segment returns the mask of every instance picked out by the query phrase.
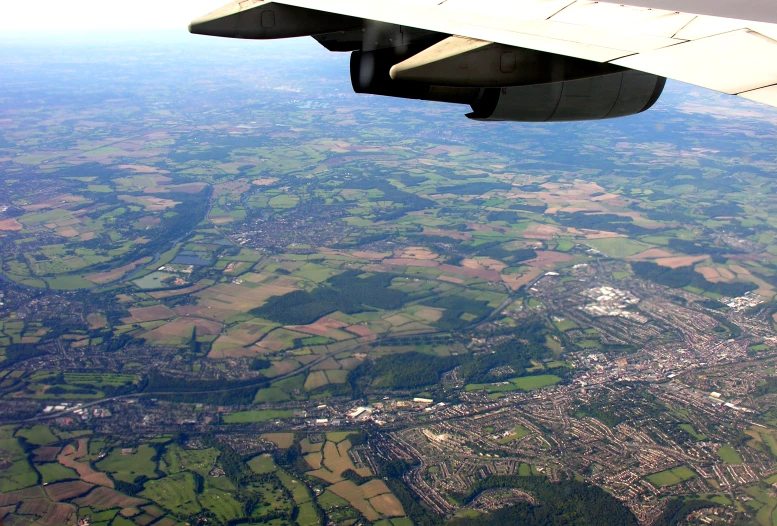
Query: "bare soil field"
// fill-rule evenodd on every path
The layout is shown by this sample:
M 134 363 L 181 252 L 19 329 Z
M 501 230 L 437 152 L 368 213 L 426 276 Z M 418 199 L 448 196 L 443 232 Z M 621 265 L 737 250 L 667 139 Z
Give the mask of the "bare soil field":
M 499 273 L 495 271 L 482 268 L 478 269 L 471 268 L 467 268 L 445 264 L 441 264 L 438 268 L 444 272 L 469 277 L 484 279 L 490 281 L 499 281 L 500 279 Z
M 312 370 L 317 371 L 334 370 L 341 369 L 340 364 L 338 364 L 333 358 L 329 357 L 328 358 L 317 364 L 310 369 Z
M 730 265 L 729 267 L 731 271 L 732 271 L 739 275 L 751 275 L 750 271 L 749 271 L 745 268 L 739 265 Z
M 34 456 L 33 461 L 37 463 L 40 462 L 50 462 L 55 461 L 58 454 L 60 453 L 61 449 L 60 447 L 41 447 L 34 450 L 33 451 Z
M 526 265 L 538 268 L 554 268 L 556 264 L 572 261 L 574 258 L 569 254 L 551 251 L 537 251 L 538 258 L 525 262 Z
M 702 255 L 698 256 L 680 256 L 664 258 L 659 258 L 655 260 L 658 265 L 673 269 L 690 266 L 710 258 L 706 255 Z
M 57 526 L 68 523 L 72 515 L 76 510 L 74 506 L 62 503 L 51 503 L 43 499 L 35 499 L 33 500 L 25 500 L 18 509 L 16 513 L 20 515 L 34 515 L 42 517 L 36 523 L 48 526 Z
M 223 195 L 233 193 L 244 193 L 250 190 L 251 187 L 247 179 L 242 178 L 233 181 L 217 184 L 213 186 L 213 198 Z
M 321 452 L 312 452 L 304 456 L 304 459 L 313 470 L 320 470 L 322 466 L 322 462 L 323 456 Z
M 323 442 L 311 443 L 309 439 L 307 438 L 300 441 L 301 450 L 303 453 L 320 452 L 323 446 Z
M 167 170 L 161 169 L 149 166 L 141 165 L 127 164 L 117 166 L 118 169 L 129 170 L 134 172 L 143 174 L 147 173 L 152 174 L 160 174 L 171 173 Z M 169 178 L 165 178 L 169 180 Z
M 352 325 L 344 328 L 345 330 L 354 334 L 358 336 L 366 337 L 370 337 L 376 334 L 368 328 L 362 325 Z
M 87 280 L 97 284 L 102 284 L 111 282 L 117 280 L 129 272 L 135 269 L 139 265 L 147 263 L 151 258 L 147 257 L 109 271 L 90 274 L 84 277 Z
M 614 232 L 594 230 L 587 229 L 583 229 L 581 232 L 587 240 L 606 239 L 621 238 L 625 238 L 628 236 Z
M 309 334 L 330 338 L 336 340 L 350 339 L 352 336 L 337 330 L 349 325 L 343 322 L 324 316 L 312 324 L 297 326 L 288 326 L 289 329 Z
M 86 456 L 85 446 L 83 452 L 80 451 L 80 446 L 78 452 L 71 446 L 66 446 L 62 453 L 57 457 L 57 461 L 64 466 L 75 470 L 84 482 L 107 487 L 110 488 L 114 487 L 113 481 L 104 473 L 94 471 L 88 463 L 79 462 L 75 459 Z M 84 444 L 88 442 L 82 439 Z
M 55 230 L 60 236 L 68 238 L 74 237 L 79 235 L 79 231 L 71 227 L 62 227 Z
M 38 211 L 44 209 L 52 209 L 66 207 L 72 204 L 87 201 L 84 197 L 67 194 L 60 195 L 39 203 L 32 205 L 28 205 L 21 207 L 28 212 Z
M 540 275 L 542 274 L 542 270 L 538 269 L 534 269 L 524 274 L 502 274 L 501 277 L 505 284 L 512 290 L 517 290 L 530 283 Z
M 563 232 L 560 228 L 554 226 L 535 223 L 531 223 L 521 234 L 524 238 L 533 239 L 540 239 L 542 240 L 551 239 L 554 235 Z
M 460 232 L 452 230 L 446 230 L 432 229 L 424 228 L 422 234 L 432 236 L 441 236 L 448 237 L 454 239 L 467 241 L 472 239 L 472 235 L 468 233 L 464 232 Z
M 266 178 L 262 178 L 256 179 L 252 181 L 252 184 L 260 186 L 266 186 L 270 185 L 274 183 L 279 180 L 277 178 L 273 178 L 270 177 Z
M 373 260 L 381 260 L 392 255 L 389 253 L 383 253 L 364 251 L 355 251 L 351 254 L 354 256 L 362 259 Z
M 259 436 L 262 438 L 268 440 L 276 444 L 278 448 L 283 449 L 287 449 L 293 445 L 294 441 L 294 433 L 266 433 Z
M 197 335 L 215 335 L 220 333 L 222 327 L 220 323 L 214 321 L 197 318 L 188 317 L 186 318 L 178 318 L 166 324 L 146 332 L 143 336 L 147 341 L 156 342 L 172 341 L 178 339 L 186 338 L 190 336 L 194 327 Z
M 206 183 L 198 182 L 192 183 L 187 183 L 175 185 L 170 185 L 166 187 L 168 189 L 172 191 L 179 192 L 187 194 L 194 194 L 198 193 L 208 185 Z
M 46 492 L 52 500 L 56 501 L 67 500 L 84 494 L 95 486 L 81 481 L 70 481 L 47 485 L 45 489 Z
M 213 349 L 208 353 L 207 357 L 213 359 L 237 358 L 248 357 L 252 357 L 262 353 L 264 350 L 256 348 L 256 346 L 249 347 L 238 347 L 223 349 Z
M 390 493 L 389 489 L 383 481 L 378 479 L 373 479 L 359 487 L 362 493 L 363 498 L 370 499 L 381 494 Z
M 291 331 L 284 329 L 277 329 L 266 335 L 263 339 L 256 343 L 257 346 L 274 351 L 279 351 L 290 346 L 290 342 L 294 339 L 308 337 L 309 335 L 303 333 Z
M 89 329 L 92 330 L 99 329 L 107 327 L 107 321 L 103 315 L 95 313 L 87 315 L 87 321 L 89 324 Z
M 337 495 L 347 500 L 352 506 L 358 510 L 370 521 L 376 521 L 380 519 L 380 515 L 369 503 L 363 496 L 361 489 L 352 482 L 345 480 L 337 483 L 327 488 Z
M 476 260 L 471 260 L 467 259 L 462 261 L 461 266 L 467 267 L 469 261 L 474 261 L 474 264 L 478 265 L 479 267 L 500 272 L 509 266 L 499 260 L 488 258 L 480 258 Z M 473 266 L 472 268 L 477 268 Z
M 382 260 L 382 264 L 386 265 L 395 266 L 402 266 L 425 267 L 431 268 L 439 266 L 439 262 L 431 260 L 425 260 L 405 258 L 390 258 Z
M 15 219 L 11 218 L 0 221 L 0 230 L 5 231 L 21 231 L 24 226 Z
M 633 260 L 650 259 L 665 258 L 672 257 L 673 254 L 665 250 L 656 248 L 652 248 L 628 257 L 625 259 Z
M 227 334 L 220 337 L 214 344 L 219 343 L 225 343 L 243 347 L 251 345 L 259 340 L 274 327 L 271 325 L 261 325 L 248 322 L 240 325 L 238 327 L 230 329 Z
M 346 452 L 352 447 L 350 441 L 346 440 L 337 444 L 327 441 L 324 447 L 323 452 L 324 456 L 323 465 L 332 472 L 338 475 L 349 469 L 356 469 Z
M 451 276 L 449 276 L 444 274 L 439 276 L 436 279 L 440 281 L 451 282 L 449 283 L 459 284 L 463 284 L 465 280 Z
M 149 196 L 141 196 L 119 195 L 117 199 L 127 202 L 143 206 L 146 210 L 153 211 L 160 211 L 177 206 L 180 202 L 162 198 Z
M 199 305 L 230 310 L 240 312 L 245 312 L 262 305 L 268 298 L 286 294 L 298 289 L 292 286 L 284 286 L 276 282 L 253 288 L 245 287 L 234 284 L 219 284 L 196 294 L 200 298 Z
M 127 324 L 138 323 L 167 319 L 175 317 L 175 313 L 166 306 L 164 305 L 156 305 L 151 307 L 131 308 L 129 310 L 131 316 L 126 318 L 122 318 L 122 322 Z
M 88 438 L 80 438 L 77 442 L 78 447 L 73 456 L 74 459 L 80 459 L 85 457 L 88 453 L 88 442 L 89 442 Z
M 157 225 L 161 223 L 161 219 L 157 217 L 151 216 L 146 216 L 139 219 L 138 218 L 138 223 L 143 226 L 153 226 Z
M 322 466 L 321 468 L 313 471 L 306 472 L 306 475 L 312 476 L 320 479 L 330 484 L 335 484 L 343 480 L 339 475 L 333 473 L 326 469 Z
M 189 287 L 178 289 L 152 292 L 146 293 L 151 297 L 155 299 L 162 299 L 175 296 L 194 293 L 213 285 L 213 280 L 203 280 L 198 283 Z
M 135 507 L 148 503 L 142 499 L 130 497 L 108 488 L 104 487 L 98 487 L 86 495 L 73 501 L 80 506 L 88 506 L 100 509 L 108 509 L 118 507 L 122 508 Z
M 386 517 L 401 517 L 406 515 L 401 504 L 395 496 L 391 493 L 387 493 L 368 499 L 368 501 L 373 508 L 379 513 Z
M 704 266 L 702 267 L 696 267 L 695 271 L 703 275 L 705 279 L 711 282 L 730 282 L 737 276 L 727 269 L 720 267 L 714 267 Z
M 44 497 L 40 486 L 5 493 L 0 493 L 0 506 L 12 506 L 17 504 L 22 501 L 30 499 L 40 499 Z

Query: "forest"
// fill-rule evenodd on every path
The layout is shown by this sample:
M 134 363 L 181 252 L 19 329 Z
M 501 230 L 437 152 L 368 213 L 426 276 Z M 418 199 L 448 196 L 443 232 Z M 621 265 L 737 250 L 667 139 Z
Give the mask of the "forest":
M 482 491 L 498 488 L 517 488 L 529 493 L 538 501 L 537 505 L 523 502 L 513 506 L 500 509 L 479 517 L 455 519 L 448 523 L 452 526 L 487 526 L 497 524 L 518 524 L 530 526 L 585 526 L 636 525 L 637 521 L 633 514 L 617 500 L 600 488 L 572 480 L 564 480 L 552 484 L 545 476 L 494 476 L 479 481 L 473 487 L 470 493 L 461 496 L 460 500 L 465 504 L 470 502 Z
M 430 385 L 438 383 L 442 374 L 447 371 L 452 369 L 461 363 L 461 358 L 456 356 L 442 357 L 412 351 L 412 352 L 383 356 L 374 361 L 366 361 L 349 374 L 349 383 L 360 391 L 367 386 L 383 389 L 408 389 Z
M 640 278 L 673 288 L 692 287 L 723 296 L 738 297 L 757 288 L 756 284 L 739 282 L 731 283 L 715 283 L 708 281 L 691 267 L 684 267 L 673 269 L 650 262 L 632 262 L 631 266 L 635 274 Z
M 460 366 L 459 377 L 467 383 L 482 383 L 501 380 L 501 377 L 494 377 L 491 372 L 494 368 L 508 366 L 514 370 L 511 376 L 527 376 L 526 369 L 532 367 L 531 360 L 544 358 L 549 352 L 544 345 L 545 331 L 544 327 L 539 321 L 527 323 L 512 330 L 514 338 L 495 346 L 493 351 L 476 355 L 463 355 L 442 357 L 413 351 L 405 353 L 383 356 L 373 361 L 366 361 L 350 373 L 348 380 L 354 392 L 360 393 L 368 387 L 383 389 L 410 389 L 437 384 L 443 373 Z M 564 371 L 555 371 L 563 376 Z
M 331 278 L 326 282 L 310 292 L 298 291 L 268 299 L 266 304 L 250 311 L 252 315 L 287 325 L 303 325 L 312 323 L 324 315 L 338 311 L 348 314 L 358 313 L 373 307 L 385 309 L 395 309 L 401 307 L 408 295 L 401 291 L 388 288 L 394 276 L 390 274 L 380 273 L 367 276 L 357 271 L 347 271 L 342 274 Z

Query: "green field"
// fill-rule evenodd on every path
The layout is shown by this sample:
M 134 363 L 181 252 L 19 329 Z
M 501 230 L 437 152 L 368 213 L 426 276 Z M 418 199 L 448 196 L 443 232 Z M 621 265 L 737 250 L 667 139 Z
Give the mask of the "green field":
M 254 399 L 254 403 L 280 402 L 289 400 L 292 398 L 284 391 L 277 387 L 271 387 L 264 389 L 260 389 L 257 393 Z
M 37 484 L 38 476 L 33 468 L 25 458 L 13 461 L 10 466 L 6 466 L 0 476 L 0 493 L 4 493 L 32 486 Z
M 690 435 L 696 440 L 705 440 L 708 438 L 705 434 L 697 432 L 692 425 L 688 424 L 680 424 L 678 427 Z
M 235 423 L 243 423 L 264 422 L 270 420 L 291 418 L 293 415 L 293 411 L 285 410 L 254 410 L 252 411 L 247 411 L 237 412 L 226 415 L 223 416 L 223 421 L 228 424 Z
M 194 477 L 191 473 L 183 472 L 157 480 L 148 481 L 145 485 L 145 489 L 138 495 L 142 497 L 150 499 L 158 504 L 162 507 L 178 515 L 185 516 L 199 512 L 201 508 L 197 501 L 197 496 L 195 490 L 196 487 Z
M 328 490 L 326 490 L 320 495 L 316 499 L 319 506 L 326 510 L 335 507 L 343 507 L 348 506 L 348 501 L 335 494 Z
M 298 196 L 292 195 L 284 194 L 273 197 L 269 201 L 269 205 L 274 208 L 290 208 L 295 206 L 299 200 Z
M 684 466 L 680 466 L 672 469 L 652 474 L 645 478 L 657 487 L 662 487 L 674 485 L 684 481 L 688 480 L 697 476 L 692 470 Z
M 276 470 L 277 468 L 271 455 L 258 455 L 246 463 L 255 473 L 264 474 L 272 472 Z
M 228 521 L 237 519 L 243 516 L 243 506 L 228 493 L 220 490 L 210 488 L 204 491 L 197 498 L 201 506 L 215 515 L 218 520 L 222 523 L 227 523 Z
M 100 470 L 109 473 L 115 478 L 122 481 L 132 483 L 137 478 L 143 476 L 150 478 L 155 478 L 156 459 L 155 461 L 156 450 L 147 444 L 143 444 L 131 453 L 126 454 L 122 454 L 122 448 L 119 447 L 112 449 L 110 454 L 95 465 Z
M 218 456 L 218 451 L 212 448 L 197 450 L 198 449 L 190 450 L 184 449 L 176 445 L 171 445 L 167 450 L 165 458 L 167 462 L 169 473 L 174 473 L 185 470 L 195 472 L 204 476 L 208 474 L 213 467 Z
M 499 440 L 499 444 L 508 444 L 512 442 L 520 439 L 531 434 L 531 431 L 527 429 L 523 426 L 519 424 L 514 427 L 513 433 Z
M 47 426 L 41 425 L 36 425 L 31 428 L 19 430 L 16 435 L 23 438 L 28 442 L 35 445 L 45 445 L 57 442 L 59 440 L 50 430 Z
M 79 479 L 79 476 L 77 472 L 60 464 L 55 462 L 36 465 L 36 468 L 41 475 L 42 482 L 48 484 L 63 480 L 74 479 Z
M 513 378 L 508 381 L 490 384 L 469 384 L 465 387 L 466 391 L 485 391 L 489 393 L 509 392 L 517 390 L 528 391 L 554 385 L 563 380 L 558 376 L 550 374 L 542 375 L 528 376 Z
M 570 320 L 566 319 L 561 319 L 557 321 L 554 319 L 554 324 L 559 331 L 560 332 L 566 332 L 566 331 L 578 328 L 578 325 L 574 322 Z
M 724 445 L 718 449 L 716 453 L 722 460 L 728 464 L 738 465 L 743 463 L 742 459 L 735 449 L 729 445 Z
M 602 346 L 599 341 L 595 340 L 588 339 L 582 340 L 576 342 L 577 346 L 583 349 L 596 349 L 601 350 Z
M 623 237 L 625 238 L 611 238 L 588 240 L 585 243 L 610 257 L 618 258 L 622 258 L 634 255 L 653 247 L 653 246 Z

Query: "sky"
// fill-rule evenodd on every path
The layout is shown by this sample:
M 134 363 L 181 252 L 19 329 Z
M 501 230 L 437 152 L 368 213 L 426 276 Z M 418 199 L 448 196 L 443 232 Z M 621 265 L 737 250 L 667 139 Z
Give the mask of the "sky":
M 44 31 L 76 31 L 129 30 L 180 29 L 185 32 L 190 21 L 227 3 L 230 0 L 0 0 L 0 34 L 7 32 L 25 32 L 31 35 Z

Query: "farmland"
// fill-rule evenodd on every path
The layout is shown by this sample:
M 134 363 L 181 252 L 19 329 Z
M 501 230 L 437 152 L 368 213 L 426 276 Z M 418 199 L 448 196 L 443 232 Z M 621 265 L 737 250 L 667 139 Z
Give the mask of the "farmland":
M 766 109 L 670 83 L 655 109 L 630 119 L 569 124 L 485 124 L 464 119 L 458 107 L 350 94 L 346 54 L 328 55 L 312 41 L 246 54 L 245 42 L 150 39 L 142 45 L 106 41 L 87 46 L 61 42 L 51 51 L 3 41 L 0 129 L 0 416 L 8 425 L 0 430 L 0 521 L 66 524 L 88 516 L 93 524 L 264 523 L 273 525 L 375 522 L 381 526 L 432 524 L 461 515 L 480 523 L 512 512 L 582 523 L 606 509 L 612 524 L 679 522 L 663 512 L 698 506 L 698 520 L 773 522 L 777 415 L 774 410 L 777 264 L 775 117 Z

